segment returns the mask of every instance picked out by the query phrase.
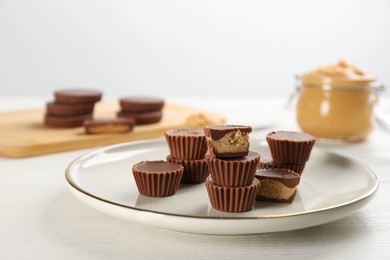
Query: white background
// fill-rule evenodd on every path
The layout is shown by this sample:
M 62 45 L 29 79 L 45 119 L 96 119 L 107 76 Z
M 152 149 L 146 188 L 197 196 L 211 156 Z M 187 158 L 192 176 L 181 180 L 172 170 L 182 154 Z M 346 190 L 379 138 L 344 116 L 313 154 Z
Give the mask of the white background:
M 339 1 L 335 0 L 317 1 L 302 0 L 284 1 L 170 0 L 125 0 L 121 1 L 95 0 L 34 0 L 0 0 L 0 96 L 49 96 L 53 90 L 64 87 L 87 86 L 102 89 L 107 96 L 119 96 L 137 94 L 149 94 L 171 96 L 240 96 L 287 95 L 293 90 L 293 75 L 322 65 L 336 62 L 340 57 L 350 60 L 365 70 L 376 74 L 381 81 L 390 86 L 390 1 Z

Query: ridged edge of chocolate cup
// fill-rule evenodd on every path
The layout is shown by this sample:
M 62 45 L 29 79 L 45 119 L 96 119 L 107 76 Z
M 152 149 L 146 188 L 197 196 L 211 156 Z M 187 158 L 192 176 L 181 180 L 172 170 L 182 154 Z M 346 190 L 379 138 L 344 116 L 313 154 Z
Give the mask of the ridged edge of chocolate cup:
M 275 163 L 282 164 L 302 164 L 306 163 L 309 159 L 311 152 L 316 140 L 298 141 L 279 140 L 271 137 L 268 133 L 267 138 L 268 145 L 273 159 Z
M 170 162 L 176 163 L 181 165 L 184 167 L 184 171 L 183 176 L 181 182 L 184 183 L 203 183 L 209 175 L 208 166 L 207 162 L 205 159 L 193 160 L 177 159 L 173 157 L 170 155 L 167 156 L 167 161 Z
M 173 135 L 169 134 L 169 131 L 181 131 L 186 129 L 172 129 L 174 130 L 169 130 L 165 132 L 165 136 L 170 152 L 173 157 L 177 159 L 194 160 L 203 159 L 207 151 L 207 147 L 206 140 L 205 136 L 197 135 L 190 136 L 180 135 Z
M 103 93 L 101 91 L 90 89 L 66 89 L 62 90 L 58 90 L 54 92 L 55 101 L 58 103 L 67 104 L 78 104 L 91 103 L 95 103 L 101 100 L 102 98 Z M 89 92 L 91 93 L 82 95 L 74 94 L 70 93 L 73 91 L 81 91 L 79 90 Z
M 57 128 L 66 128 L 79 127 L 83 126 L 83 123 L 85 120 L 92 119 L 92 114 L 75 116 L 54 116 L 47 114 L 45 114 L 44 119 L 44 124 L 47 126 Z
M 130 100 L 126 100 L 126 98 L 122 98 L 118 100 L 122 111 L 125 112 L 131 113 L 150 112 L 162 110 L 166 102 L 162 99 L 157 99 L 156 97 L 155 101 L 149 103 L 145 102 L 138 102 Z
M 257 194 L 256 201 L 265 201 L 269 202 L 286 203 L 292 203 L 294 200 L 296 196 L 297 190 L 295 189 L 294 193 L 289 197 L 291 198 L 285 199 L 275 199 L 262 196 L 258 195 Z
M 242 187 L 225 187 L 214 184 L 211 175 L 206 180 L 205 184 L 209 198 L 210 203 L 213 208 L 225 212 L 233 212 L 235 213 L 248 211 L 252 209 L 255 203 L 258 191 L 260 187 L 260 182 L 256 179 L 253 180 L 250 185 Z
M 94 108 L 94 103 L 82 104 L 60 104 L 53 102 L 49 102 L 46 104 L 46 108 L 47 114 L 57 116 L 72 116 L 90 114 L 93 112 Z
M 257 156 L 250 160 L 228 160 L 216 158 L 209 154 L 206 158 L 209 167 L 209 171 L 213 179 L 214 183 L 221 186 L 232 187 L 246 186 L 250 184 L 255 177 L 256 172 L 260 158 L 260 157 L 256 152 Z M 249 151 L 249 154 L 254 152 Z
M 184 171 L 184 167 L 180 165 L 179 166 L 178 170 L 174 171 L 154 173 L 150 173 L 138 170 L 135 168 L 138 163 L 133 166 L 132 170 L 135 182 L 139 192 L 144 196 L 155 197 L 164 197 L 174 195 L 177 191 L 180 185 L 181 180 Z
M 144 125 L 157 123 L 161 121 L 163 116 L 163 114 L 161 110 L 159 111 L 148 112 L 142 113 L 129 113 L 122 111 L 118 111 L 117 113 L 117 117 L 122 118 L 134 118 L 136 122 L 136 125 Z

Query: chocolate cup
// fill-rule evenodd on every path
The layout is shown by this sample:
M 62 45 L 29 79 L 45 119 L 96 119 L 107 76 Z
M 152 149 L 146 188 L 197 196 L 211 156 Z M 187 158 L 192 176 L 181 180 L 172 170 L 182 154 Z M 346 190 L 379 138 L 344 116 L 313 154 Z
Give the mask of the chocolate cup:
M 305 164 L 309 159 L 311 151 L 316 141 L 315 137 L 307 134 L 295 132 L 280 131 L 278 132 L 272 132 L 268 134 L 266 138 L 268 143 L 269 148 L 274 162 L 278 164 L 289 165 L 301 164 Z M 281 134 L 280 133 L 284 134 L 285 133 L 287 137 L 279 138 L 275 135 Z
M 122 133 L 131 132 L 133 129 L 135 124 L 135 120 L 131 118 L 106 118 L 104 119 L 93 119 L 84 121 L 83 123 L 86 134 L 95 134 L 116 133 Z
M 205 183 L 209 198 L 211 206 L 215 209 L 225 212 L 243 212 L 251 210 L 253 208 L 259 188 L 260 188 L 260 183 L 257 179 L 253 179 L 250 185 L 242 187 L 225 187 L 214 184 L 211 175 L 206 179 L 206 183 Z
M 261 169 L 257 171 L 255 177 L 259 180 L 261 184 L 261 188 L 258 192 L 257 196 L 257 200 L 263 200 L 275 202 L 281 202 L 290 203 L 294 200 L 296 192 L 297 187 L 300 181 L 300 175 L 293 171 L 286 169 L 278 168 L 276 169 Z
M 62 90 L 58 90 L 54 92 L 55 99 L 57 103 L 71 104 L 90 103 L 94 103 L 100 101 L 102 97 L 102 92 L 98 91 L 99 90 L 85 89 L 66 89 Z
M 261 156 L 260 161 L 258 165 L 258 169 L 272 169 L 281 168 L 291 170 L 301 175 L 305 167 L 305 164 L 288 164 L 290 165 L 280 164 L 274 163 L 272 158 L 273 157 L 265 155 L 267 156 Z
M 230 158 L 220 159 L 213 156 L 209 154 L 206 155 L 206 159 L 208 163 L 209 171 L 213 179 L 213 182 L 217 185 L 229 187 L 237 187 L 250 185 L 254 179 L 260 157 L 259 154 L 251 151 L 249 151 L 248 155 L 244 157 L 238 158 Z
M 163 114 L 161 110 L 157 111 L 150 112 L 136 113 L 131 113 L 120 111 L 117 112 L 117 117 L 122 118 L 131 118 L 135 119 L 136 125 L 141 125 L 152 124 L 160 122 L 162 119 Z
M 206 159 L 192 160 L 177 159 L 168 154 L 167 159 L 167 161 L 170 162 L 176 163 L 181 165 L 184 167 L 184 171 L 183 176 L 181 180 L 182 183 L 203 183 L 209 175 L 208 166 Z
M 249 149 L 249 134 L 252 130 L 251 126 L 235 125 L 213 125 L 209 126 L 204 126 L 204 133 L 206 137 L 208 147 L 208 151 L 211 155 L 215 157 L 222 158 L 243 157 L 248 155 Z
M 78 104 L 61 104 L 53 102 L 50 102 L 46 104 L 47 114 L 57 116 L 73 116 L 91 114 L 93 111 L 94 107 L 94 103 Z
M 166 131 L 165 134 L 166 140 L 169 147 L 170 153 L 173 157 L 177 159 L 194 160 L 204 159 L 207 148 L 206 139 L 204 135 L 203 130 L 200 129 L 185 128 L 181 129 L 175 129 Z
M 182 176 L 183 175 L 184 167 L 180 165 L 169 162 L 161 161 L 143 161 L 134 165 L 132 169 L 133 175 L 138 189 L 141 194 L 145 196 L 154 197 L 161 197 L 170 196 L 176 193 L 179 187 Z M 143 169 L 140 167 L 141 165 L 145 166 L 145 164 L 153 165 L 157 166 L 158 170 L 153 170 Z M 167 169 L 167 164 L 170 164 Z
M 83 115 L 75 116 L 54 116 L 47 114 L 46 114 L 44 118 L 44 124 L 47 126 L 55 128 L 70 128 L 83 126 L 84 121 L 92 118 L 92 114 Z
M 160 98 L 148 97 L 124 97 L 119 100 L 120 105 L 123 112 L 132 113 L 137 113 L 150 112 L 162 110 L 164 106 L 164 100 Z

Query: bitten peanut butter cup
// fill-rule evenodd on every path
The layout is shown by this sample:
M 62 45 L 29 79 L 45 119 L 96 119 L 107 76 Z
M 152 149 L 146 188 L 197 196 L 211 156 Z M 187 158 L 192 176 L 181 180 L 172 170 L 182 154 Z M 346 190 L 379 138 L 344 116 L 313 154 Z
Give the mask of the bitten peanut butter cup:
M 179 187 L 181 179 L 183 174 L 184 168 L 183 166 L 175 163 L 163 161 L 143 161 L 134 165 L 132 169 L 133 175 L 138 189 L 141 194 L 146 196 L 155 197 L 159 197 L 170 196 L 176 193 Z
M 64 104 L 52 102 L 48 102 L 46 106 L 48 115 L 61 116 L 71 116 L 82 115 L 91 114 L 93 111 L 94 107 L 94 103 L 82 104 Z
M 100 101 L 102 97 L 102 92 L 101 92 L 97 90 L 87 89 L 66 89 L 62 90 L 59 90 L 54 92 L 56 103 L 64 103 L 68 104 L 83 103 L 94 103 Z
M 169 147 L 170 153 L 173 157 L 177 159 L 194 160 L 204 159 L 207 148 L 206 139 L 203 130 L 199 129 L 189 128 L 185 128 L 181 129 L 175 129 L 166 131 L 165 134 L 166 140 Z
M 206 178 L 209 176 L 208 165 L 206 160 L 205 159 L 193 160 L 177 159 L 173 157 L 170 155 L 167 156 L 167 161 L 170 162 L 176 163 L 181 165 L 184 167 L 184 171 L 183 176 L 181 182 L 186 183 L 200 183 L 205 182 Z
M 204 131 L 207 141 L 208 149 L 210 154 L 214 156 L 219 158 L 234 157 L 238 157 L 247 156 L 249 149 L 249 134 L 252 130 L 251 126 L 231 125 L 215 125 L 213 126 L 208 126 L 204 127 Z
M 250 185 L 242 187 L 225 187 L 214 184 L 211 175 L 206 180 L 206 187 L 208 194 L 211 206 L 216 209 L 220 211 L 227 212 L 243 212 L 248 211 L 252 209 L 254 205 L 258 191 L 261 187 L 260 183 L 257 179 L 253 179 Z
M 298 185 L 300 181 L 300 177 L 297 173 L 287 169 L 278 168 L 273 169 L 269 169 L 259 169 L 256 173 L 255 177 L 260 181 L 261 187 L 258 192 L 257 200 L 263 200 L 267 201 L 276 202 L 291 203 L 294 199 L 296 194 L 296 190 Z
M 122 133 L 131 132 L 133 129 L 135 124 L 135 120 L 131 118 L 111 118 L 107 119 L 93 119 L 84 121 L 83 126 L 84 124 L 85 132 L 88 134 L 115 133 Z
M 124 97 L 119 100 L 120 104 L 121 107 L 123 112 L 131 113 L 150 112 L 162 110 L 164 106 L 164 100 L 160 98 L 150 97 Z
M 142 113 L 131 113 L 120 111 L 116 113 L 119 118 L 131 118 L 135 119 L 136 125 L 143 125 L 157 123 L 161 121 L 163 113 L 161 112 L 163 111 L 144 112 Z
M 272 157 L 274 162 L 278 164 L 288 165 L 291 164 L 305 164 L 309 159 L 311 151 L 317 139 L 314 136 L 304 133 L 285 131 L 278 131 L 276 132 L 272 132 L 267 135 L 267 140 Z
M 249 151 L 248 155 L 244 157 L 228 158 L 220 159 L 215 157 L 210 154 L 206 154 L 206 159 L 208 163 L 209 171 L 213 179 L 213 182 L 217 185 L 231 187 L 245 186 L 250 184 L 255 176 L 255 175 L 260 158 L 259 154 L 255 152 Z
M 260 161 L 258 165 L 258 169 L 280 168 L 288 169 L 293 171 L 301 175 L 305 167 L 305 164 L 280 164 L 274 163 L 272 157 L 267 155 L 263 156 L 261 156 Z
M 44 124 L 47 126 L 57 128 L 67 128 L 78 127 L 82 126 L 84 121 L 92 118 L 92 114 L 75 116 L 54 116 L 47 114 L 46 114 L 44 118 Z

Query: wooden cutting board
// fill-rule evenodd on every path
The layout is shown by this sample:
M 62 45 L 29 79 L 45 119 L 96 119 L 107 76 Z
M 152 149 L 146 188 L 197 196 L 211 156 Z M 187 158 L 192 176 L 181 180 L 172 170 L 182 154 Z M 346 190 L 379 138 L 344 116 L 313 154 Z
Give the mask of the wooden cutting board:
M 44 108 L 0 113 L 0 156 L 19 158 L 87 148 L 129 141 L 161 137 L 163 137 L 164 132 L 169 129 L 184 127 L 186 126 L 186 120 L 191 116 L 196 116 L 201 115 L 206 117 L 214 123 L 218 124 L 225 123 L 226 120 L 224 116 L 220 114 L 201 110 L 180 105 L 167 103 L 164 108 L 162 121 L 158 123 L 149 125 L 136 126 L 132 132 L 119 134 L 106 134 L 88 135 L 84 133 L 84 127 L 65 129 L 50 128 L 43 125 Z M 95 107 L 94 118 L 114 118 L 119 108 L 118 102 L 99 102 Z

